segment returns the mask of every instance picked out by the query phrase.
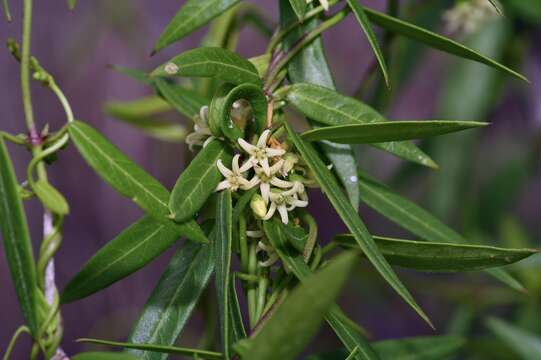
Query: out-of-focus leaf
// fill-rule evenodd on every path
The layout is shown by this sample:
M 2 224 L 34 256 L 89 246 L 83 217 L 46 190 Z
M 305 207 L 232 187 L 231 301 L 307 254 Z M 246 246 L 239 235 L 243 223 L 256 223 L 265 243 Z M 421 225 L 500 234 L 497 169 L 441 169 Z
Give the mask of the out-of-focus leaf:
M 428 324 L 432 325 L 428 317 L 415 301 L 410 293 L 398 278 L 377 247 L 368 231 L 356 211 L 351 205 L 338 185 L 329 170 L 309 143 L 301 139 L 299 135 L 286 122 L 286 127 L 289 138 L 295 147 L 314 174 L 315 178 L 340 217 L 354 236 L 360 247 L 364 253 L 376 269 L 387 282 Z
M 150 75 L 152 77 L 177 76 L 194 77 L 213 77 L 234 84 L 239 85 L 245 83 L 251 83 L 257 85 L 261 85 L 261 80 L 256 69 L 252 63 L 233 52 L 225 49 L 214 47 L 201 47 L 184 52 L 156 68 Z
M 402 20 L 371 9 L 364 9 L 370 21 L 388 30 L 421 42 L 431 47 L 445 52 L 451 54 L 487 65 L 504 72 L 524 81 L 528 82 L 527 78 L 519 73 L 480 53 L 464 45 L 445 37 Z
M 443 243 L 467 244 L 467 240 L 450 228 L 434 216 L 422 208 L 411 201 L 394 192 L 386 186 L 365 174 L 359 173 L 359 185 L 361 192 L 361 198 L 367 205 L 379 213 L 407 230 L 423 239 Z M 488 269 L 487 271 L 493 276 L 516 290 L 522 291 L 525 289 L 506 272 L 502 269 Z
M 112 65 L 111 69 L 117 72 L 125 75 L 143 84 L 148 85 L 153 85 L 153 80 L 149 78 L 148 73 L 144 71 L 137 69 L 130 68 L 116 65 Z
M 224 12 L 238 2 L 238 0 L 188 0 L 175 15 L 160 36 L 153 50 L 154 53 L 179 40 L 201 27 L 217 16 Z
M 33 334 L 38 330 L 36 301 L 37 301 L 36 291 L 37 287 L 36 272 L 30 236 L 18 184 L 12 162 L 2 136 L 0 134 L 0 225 L 3 238 L 4 249 L 12 279 L 25 321 Z
M 88 125 L 81 122 L 77 121 L 70 123 L 69 130 L 70 137 L 83 157 L 92 168 L 119 193 L 131 199 L 157 220 L 170 222 L 167 218 L 170 212 L 168 206 L 169 192 L 154 178 L 132 161 L 97 131 Z M 192 240 L 202 242 L 208 241 L 197 223 L 193 219 L 177 225 L 179 231 Z
M 359 0 L 346 0 L 349 6 L 353 12 L 362 29 L 366 36 L 375 56 L 382 73 L 385 82 L 389 87 L 389 76 L 387 68 L 383 54 L 380 48 L 375 34 L 368 19 L 363 6 L 360 4 Z
M 202 292 L 206 286 L 214 269 L 214 264 L 210 245 L 188 242 L 177 251 L 154 289 L 132 331 L 128 341 L 137 344 L 173 345 L 185 326 L 195 307 Z M 156 352 L 134 349 L 127 351 L 143 360 L 164 360 L 168 356 Z
M 327 140 L 331 140 L 338 143 L 357 144 L 383 142 L 420 139 L 488 125 L 485 123 L 477 122 L 455 121 L 427 120 L 425 121 L 399 121 L 376 123 L 332 126 L 314 129 L 304 132 L 301 136 L 306 140 L 312 141 Z
M 384 117 L 369 106 L 355 99 L 340 94 L 332 90 L 319 86 L 306 83 L 299 83 L 290 86 L 286 96 L 288 100 L 292 104 L 307 116 L 323 124 L 332 126 L 343 125 L 350 125 L 383 122 L 387 120 Z M 419 164 L 431 167 L 436 167 L 435 163 L 425 154 L 411 142 L 390 142 L 386 143 L 373 144 L 373 146 L 389 152 L 406 160 L 412 161 Z
M 375 241 L 379 249 L 390 264 L 418 270 L 431 272 L 439 271 L 448 272 L 471 271 L 502 266 L 517 262 L 539 252 L 531 249 L 508 249 L 489 246 L 475 245 L 463 245 L 399 239 L 374 236 Z M 352 234 L 336 235 L 334 240 L 341 245 L 350 248 L 356 248 L 357 244 Z
M 503 11 L 500 6 L 500 5 L 497 0 L 488 0 L 494 8 L 498 13 L 498 14 L 503 15 Z
M 67 0 L 69 9 L 72 10 L 75 8 L 77 1 L 78 0 Z
M 457 353 L 457 351 L 463 348 L 466 343 L 463 338 L 456 336 L 425 336 L 423 337 L 417 337 L 379 341 L 372 344 L 374 348 L 382 359 L 411 360 L 438 360 L 445 359 Z M 313 355 L 306 358 L 306 360 L 334 360 L 343 359 L 348 356 L 348 352 L 344 350 L 340 350 L 323 354 Z
M 331 73 L 326 60 L 321 38 L 317 38 L 301 50 L 289 63 L 287 68 L 289 81 L 292 83 L 305 82 L 327 87 L 331 89 L 335 88 Z M 320 144 L 320 148 L 333 166 L 333 170 L 344 187 L 348 195 L 349 200 L 355 209 L 359 209 L 359 192 L 357 182 L 357 163 L 353 149 L 350 145 L 338 144 L 326 141 Z M 289 48 L 295 44 L 297 40 L 305 33 L 314 29 L 318 24 L 318 19 L 311 19 L 291 32 L 284 40 L 284 45 Z M 289 3 L 285 0 L 280 0 L 280 22 L 281 26 L 287 26 L 291 21 L 295 21 L 295 15 Z M 308 5 L 311 10 L 313 5 Z
M 489 318 L 486 322 L 487 327 L 502 341 L 506 343 L 515 353 L 519 355 L 521 359 L 528 360 L 536 360 L 541 358 L 541 337 L 516 327 L 504 321 L 497 318 Z
M 72 357 L 71 359 L 76 360 L 137 360 L 137 358 L 131 355 L 119 352 L 83 352 L 85 353 L 80 353 Z
M 121 342 L 97 339 L 85 338 L 77 339 L 78 342 L 90 343 L 94 344 L 115 346 L 128 348 L 131 349 L 145 350 L 148 352 L 154 352 L 161 355 L 166 354 L 175 354 L 195 357 L 197 359 L 206 359 L 211 360 L 223 358 L 221 353 L 203 350 L 180 347 L 149 344 L 140 344 L 125 342 Z M 130 355 L 130 357 L 125 359 L 139 359 L 141 358 Z M 112 358 L 111 360 L 116 360 L 116 358 Z M 119 358 L 119 360 L 123 360 L 123 358 Z M 87 359 L 91 360 L 91 358 Z
M 215 233 L 212 240 L 214 248 L 216 272 L 216 288 L 219 314 L 221 341 L 224 355 L 227 360 L 231 355 L 231 344 L 239 340 L 234 338 L 230 323 L 231 319 L 229 311 L 231 297 L 230 296 L 232 241 L 232 201 L 230 191 L 227 190 L 219 193 L 216 208 L 216 218 Z
M 141 268 L 162 253 L 181 237 L 182 231 L 176 226 L 160 222 L 147 215 L 127 228 L 111 241 L 99 250 L 68 283 L 62 294 L 61 301 L 67 303 L 90 295 L 120 280 Z
M 223 177 L 219 171 L 216 164 L 218 160 L 221 160 L 225 166 L 229 166 L 231 162 L 231 155 L 225 143 L 218 140 L 213 140 L 197 154 L 184 171 L 180 175 L 172 191 L 169 201 L 169 207 L 171 211 L 171 218 L 178 222 L 182 222 L 193 217 L 201 208 L 213 192 L 220 181 Z
M 351 352 L 355 349 L 359 349 L 357 354 L 354 359 L 361 360 L 377 360 L 379 358 L 368 341 L 358 328 L 342 311 L 336 304 L 329 310 L 325 316 L 326 321 L 332 328 L 347 349 Z M 284 248 L 283 244 L 286 244 L 285 235 L 282 224 L 277 221 L 267 221 L 262 224 L 267 237 L 273 246 L 285 266 L 302 282 L 312 274 L 311 270 L 304 260 L 304 255 L 287 247 Z
M 33 189 L 36 195 L 47 209 L 51 210 L 54 213 L 62 215 L 65 215 L 69 213 L 69 205 L 64 197 L 56 188 L 46 181 L 42 180 L 37 180 L 33 185 Z
M 247 59 L 255 66 L 260 77 L 263 77 L 268 68 L 269 63 L 270 59 L 270 55 L 268 54 L 258 56 Z
M 165 79 L 157 78 L 154 81 L 157 89 L 167 102 L 173 106 L 177 111 L 185 116 L 189 119 L 191 119 L 199 113 L 201 107 L 210 103 L 210 100 L 194 91 L 169 82 Z
M 519 0 L 505 0 L 505 6 L 508 6 L 510 10 L 514 12 L 522 18 L 527 19 L 533 22 L 537 23 L 541 23 L 541 0 L 531 0 L 527 1 Z
M 340 256 L 326 267 L 309 277 L 295 289 L 277 309 L 273 315 L 255 335 L 248 340 L 243 340 L 235 348 L 244 359 L 272 360 L 277 359 L 289 360 L 295 357 L 315 334 L 327 310 L 332 307 L 341 290 L 354 263 L 355 255 L 347 253 Z M 306 303 L 306 299 L 312 300 Z M 285 328 L 284 324 L 289 324 Z

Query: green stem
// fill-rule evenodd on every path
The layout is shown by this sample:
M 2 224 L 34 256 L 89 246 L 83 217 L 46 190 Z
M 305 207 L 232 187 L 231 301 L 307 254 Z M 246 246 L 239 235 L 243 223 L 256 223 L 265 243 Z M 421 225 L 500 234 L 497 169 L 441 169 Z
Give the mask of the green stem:
M 3 8 L 5 16 L 8 22 L 11 22 L 12 20 L 12 18 L 9 6 L 9 0 L 3 0 Z
M 55 81 L 51 78 L 48 84 L 49 88 L 53 91 L 59 100 L 64 109 L 67 118 L 67 122 L 69 123 L 74 121 L 74 116 L 70 105 L 67 99 L 64 94 L 61 90 L 57 85 Z
M 257 321 L 256 314 L 256 287 L 252 283 L 248 284 L 247 293 L 248 308 L 250 328 L 252 328 L 256 325 Z M 250 247 L 249 260 L 249 265 L 248 270 L 250 274 L 255 275 L 257 270 L 256 242 L 252 242 Z
M 23 325 L 24 326 L 21 326 L 17 329 L 9 343 L 5 353 L 3 357 L 3 360 L 8 360 L 19 337 L 22 333 L 27 333 L 31 335 L 30 331 L 28 327 Z
M 302 38 L 290 49 L 285 53 L 270 72 L 267 78 L 267 85 L 272 84 L 277 75 L 280 73 L 281 69 L 285 67 L 291 59 L 295 56 L 306 46 L 318 37 L 322 33 L 328 29 L 342 21 L 350 12 L 350 8 L 345 8 L 334 15 L 319 25 L 313 30 L 308 33 Z
M 263 273 L 262 276 L 259 281 L 258 287 L 257 298 L 256 315 L 256 319 L 259 320 L 263 314 L 264 307 L 265 307 L 267 291 L 268 283 L 269 282 L 267 277 Z
M 22 99 L 25 118 L 27 128 L 31 134 L 37 134 L 34 118 L 30 88 L 30 45 L 32 21 L 32 0 L 23 0 L 23 18 L 22 41 L 21 66 L 21 81 Z
M 64 136 L 57 142 L 51 146 L 40 152 L 35 154 L 28 166 L 27 171 L 28 181 L 31 188 L 34 186 L 33 173 L 34 168 L 38 167 L 38 178 L 39 176 L 39 166 L 42 160 L 48 156 L 54 153 L 64 146 L 68 142 L 69 138 L 68 134 L 64 134 Z
M 25 140 L 24 136 L 22 137 L 10 134 L 6 132 L 2 131 L 0 131 L 0 136 L 9 141 L 15 144 L 20 145 L 27 145 L 26 138 Z
M 246 273 L 248 270 L 249 255 L 248 250 L 248 246 L 246 230 L 247 229 L 246 224 L 246 219 L 243 213 L 239 217 L 239 235 L 238 233 L 239 241 L 239 248 L 240 254 L 241 270 Z

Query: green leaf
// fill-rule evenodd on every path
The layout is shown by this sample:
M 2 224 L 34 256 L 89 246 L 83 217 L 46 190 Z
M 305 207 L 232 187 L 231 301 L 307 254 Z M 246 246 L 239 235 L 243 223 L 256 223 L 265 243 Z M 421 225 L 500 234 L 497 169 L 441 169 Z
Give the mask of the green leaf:
M 507 67 L 492 59 L 485 56 L 466 46 L 455 41 L 397 18 L 393 17 L 377 11 L 365 8 L 366 15 L 370 21 L 388 30 L 418 41 L 438 50 L 487 65 L 504 72 L 524 81 L 528 82 L 528 79 L 519 73 Z
M 371 347 L 368 341 L 358 328 L 342 311 L 338 306 L 333 306 L 327 313 L 325 317 L 326 321 L 333 329 L 344 345 L 350 352 L 357 348 L 360 352 L 354 357 L 358 360 L 371 359 L 380 359 Z M 301 282 L 307 279 L 313 272 L 305 262 L 304 255 L 296 251 L 292 251 L 290 247 L 284 247 L 283 244 L 286 244 L 286 236 L 283 225 L 278 221 L 263 221 L 263 228 L 266 236 L 273 246 L 287 270 L 288 268 Z
M 273 315 L 257 333 L 250 339 L 237 344 L 235 348 L 239 352 L 243 359 L 271 360 L 278 359 L 288 360 L 293 358 L 302 351 L 304 347 L 315 334 L 319 327 L 324 315 L 333 305 L 347 279 L 349 273 L 355 260 L 355 255 L 350 253 L 341 255 L 327 266 L 313 275 L 309 276 L 304 282 L 297 286 L 279 307 Z M 306 299 L 312 299 L 308 303 Z
M 353 12 L 363 31 L 364 32 L 373 51 L 382 73 L 385 82 L 388 87 L 390 85 L 389 80 L 389 76 L 386 64 L 384 58 L 383 54 L 380 48 L 375 34 L 370 24 L 366 14 L 364 8 L 360 3 L 359 0 L 346 0 L 349 6 Z
M 169 207 L 171 211 L 171 218 L 178 222 L 182 222 L 194 216 L 201 208 L 215 189 L 218 184 L 223 178 L 216 165 L 218 160 L 222 160 L 225 166 L 229 166 L 231 162 L 231 154 L 227 146 L 224 142 L 218 140 L 214 140 L 200 151 L 188 166 L 181 174 L 174 187 L 169 200 Z
M 117 72 L 127 76 L 143 84 L 152 86 L 153 84 L 153 79 L 149 79 L 148 73 L 142 70 L 125 67 L 116 65 L 111 65 L 111 69 Z
M 377 123 L 387 121 L 384 117 L 369 106 L 350 97 L 345 96 L 326 88 L 306 83 L 292 84 L 287 93 L 287 100 L 307 116 L 323 124 L 332 126 Z M 391 153 L 406 160 L 412 161 L 419 164 L 431 167 L 437 167 L 432 160 L 412 143 L 408 142 L 389 142 L 385 143 L 373 144 L 376 147 Z
M 497 318 L 489 318 L 486 322 L 487 327 L 502 341 L 510 347 L 515 353 L 519 355 L 521 359 L 528 360 L 535 360 L 541 358 L 541 337 L 507 323 L 504 321 Z
M 75 8 L 77 1 L 78 0 L 67 0 L 68 6 L 70 10 L 73 10 Z
M 216 288 L 218 303 L 220 325 L 221 341 L 225 358 L 229 359 L 231 355 L 231 344 L 237 340 L 232 338 L 231 323 L 230 325 L 231 318 L 229 314 L 231 296 L 230 295 L 232 240 L 232 206 L 231 193 L 227 190 L 219 193 L 216 208 L 216 217 L 215 234 L 213 241 L 216 269 Z
M 234 52 L 224 49 L 216 47 L 202 47 L 187 51 L 177 56 L 155 69 L 150 75 L 152 77 L 177 76 L 194 77 L 214 77 L 229 83 L 239 85 L 245 83 L 251 83 L 257 85 L 262 85 L 261 80 L 254 65 Z M 170 67 L 177 71 L 166 71 L 166 66 L 169 70 Z
M 455 336 L 423 336 L 417 337 L 398 339 L 385 340 L 372 343 L 374 348 L 382 359 L 419 360 L 437 360 L 446 359 L 455 354 L 467 344 L 463 338 Z M 309 356 L 305 360 L 327 360 L 342 359 L 348 356 L 348 352 L 341 350 L 330 353 Z
M 233 142 L 237 142 L 238 138 L 244 136 L 246 128 L 252 128 L 255 133 L 261 133 L 266 128 L 267 118 L 267 99 L 260 87 L 252 84 L 243 84 L 235 87 L 229 84 L 225 84 L 218 88 L 213 98 L 209 108 L 209 126 L 214 135 L 223 134 Z M 234 102 L 241 99 L 246 101 L 250 104 L 253 115 L 251 120 L 239 119 L 236 122 L 231 115 L 231 110 Z
M 46 181 L 42 180 L 38 180 L 33 184 L 33 188 L 34 192 L 46 208 L 50 210 L 54 213 L 61 215 L 65 215 L 69 213 L 69 206 L 63 195 L 54 187 Z
M 517 262 L 539 252 L 531 249 L 510 249 L 478 245 L 459 245 L 455 244 L 408 240 L 374 236 L 374 240 L 383 255 L 391 264 L 423 271 L 439 271 L 446 272 L 471 271 L 508 265 Z M 343 247 L 354 248 L 358 245 L 351 234 L 336 235 L 334 240 Z
M 286 128 L 290 139 L 309 167 L 313 172 L 316 179 L 327 197 L 344 223 L 354 236 L 361 249 L 376 269 L 393 289 L 430 325 L 432 325 L 429 319 L 422 309 L 419 307 L 409 292 L 396 275 L 377 247 L 371 236 L 356 211 L 351 205 L 325 165 L 310 144 L 301 139 L 290 126 L 286 122 Z
M 307 2 L 304 0 L 289 0 L 291 7 L 292 8 L 299 19 L 303 19 L 304 16 L 307 10 Z
M 331 140 L 338 143 L 357 144 L 383 142 L 420 139 L 488 125 L 487 123 L 462 121 L 440 121 L 442 120 L 428 121 L 394 121 L 390 122 L 332 126 L 314 129 L 304 132 L 301 136 L 306 140 L 310 141 Z
M 137 358 L 125 353 L 117 352 L 83 352 L 85 353 L 80 353 L 76 355 L 71 358 L 73 360 L 137 360 Z
M 61 300 L 64 304 L 90 295 L 120 280 L 141 268 L 162 253 L 181 237 L 182 231 L 179 227 L 156 221 L 153 217 L 146 216 L 127 228 L 111 241 L 99 250 L 69 282 L 62 293 Z
M 367 205 L 379 213 L 407 230 L 423 239 L 443 243 L 467 244 L 466 239 L 428 212 L 414 203 L 389 189 L 388 187 L 365 174 L 359 173 L 359 185 L 361 192 L 361 198 Z M 502 269 L 490 269 L 486 271 L 493 276 L 517 290 L 524 291 L 523 287 L 507 273 Z
M 119 193 L 131 199 L 157 220 L 170 222 L 167 218 L 170 212 L 168 206 L 169 192 L 154 178 L 124 155 L 121 151 L 98 132 L 90 126 L 79 121 L 70 123 L 69 130 L 70 137 L 83 157 L 92 168 Z M 208 241 L 196 221 L 190 220 L 182 224 L 177 225 L 179 230 L 192 240 L 202 242 Z
M 288 72 L 288 77 L 291 83 L 305 82 L 327 87 L 331 89 L 335 88 L 331 73 L 326 60 L 321 38 L 318 37 L 300 51 L 289 63 L 287 68 Z M 358 186 L 356 182 L 357 174 L 357 163 L 354 152 L 351 146 L 329 142 L 322 142 L 319 147 L 333 166 L 333 170 L 344 187 L 354 208 L 358 210 L 360 202 Z M 284 40 L 284 44 L 289 48 L 295 44 L 298 38 L 302 37 L 304 33 L 311 31 L 318 25 L 318 20 L 314 18 L 299 26 L 288 35 Z M 292 21 L 296 20 L 290 5 L 286 0 L 280 0 L 280 24 L 285 27 Z M 308 5 L 311 10 L 313 5 Z
M 3 238 L 4 249 L 12 279 L 25 321 L 33 334 L 38 331 L 36 302 L 37 298 L 36 293 L 37 285 L 35 265 L 27 222 L 16 176 L 4 139 L 0 135 L 0 225 Z
M 503 12 L 497 0 L 488 0 L 494 8 L 498 13 L 498 14 L 503 15 Z
M 192 119 L 195 115 L 199 114 L 200 108 L 210 103 L 210 100 L 194 91 L 175 84 L 171 83 L 165 79 L 159 78 L 154 79 L 154 83 L 158 91 L 168 103 L 172 105 L 177 111 L 185 116 L 189 119 Z
M 188 242 L 178 249 L 146 303 L 143 311 L 132 331 L 128 341 L 138 344 L 173 345 L 189 319 L 203 291 L 207 284 L 214 269 L 214 264 L 210 245 Z M 127 351 L 143 360 L 151 360 L 166 359 L 165 355 L 150 351 L 131 350 Z
M 238 2 L 238 0 L 188 0 L 175 15 L 163 32 L 154 47 L 153 54 L 169 45 L 181 39 L 204 25 L 214 18 L 227 10 Z
M 138 344 L 126 342 L 119 342 L 106 340 L 86 338 L 76 339 L 80 342 L 123 347 L 131 349 L 145 350 L 148 352 L 152 352 L 170 354 L 175 354 L 191 356 L 197 359 L 206 359 L 211 360 L 224 359 L 221 353 L 210 351 L 195 349 L 181 347 L 147 344 Z M 135 358 L 130 355 L 129 359 L 138 359 L 140 358 Z M 88 360 L 92 360 L 89 357 Z

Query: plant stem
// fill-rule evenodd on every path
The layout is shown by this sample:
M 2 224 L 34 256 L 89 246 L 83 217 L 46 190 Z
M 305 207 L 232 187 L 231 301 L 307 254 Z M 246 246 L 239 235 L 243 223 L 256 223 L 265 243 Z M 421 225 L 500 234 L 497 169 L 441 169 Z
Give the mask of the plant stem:
M 18 328 L 9 343 L 5 353 L 3 357 L 3 360 L 9 360 L 12 351 L 20 335 L 25 332 L 31 335 L 30 331 L 28 327 L 23 325 Z
M 23 107 L 25 118 L 27 128 L 31 135 L 33 134 L 37 134 L 34 118 L 30 88 L 30 44 L 32 20 L 32 0 L 23 0 L 23 18 L 22 41 L 21 64 L 21 86 Z

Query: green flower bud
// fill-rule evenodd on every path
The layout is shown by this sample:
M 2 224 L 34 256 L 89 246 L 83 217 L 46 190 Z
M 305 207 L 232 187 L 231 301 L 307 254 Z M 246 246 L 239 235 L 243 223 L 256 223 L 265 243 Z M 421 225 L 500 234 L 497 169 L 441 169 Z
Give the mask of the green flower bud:
M 292 170 L 295 165 L 299 162 L 299 157 L 296 155 L 292 153 L 289 152 L 283 155 L 283 157 L 284 163 L 282 167 L 282 172 L 287 174 L 288 173 Z
M 266 215 L 267 211 L 267 206 L 261 195 L 257 194 L 254 194 L 251 199 L 250 204 L 250 206 L 256 218 L 260 219 L 264 217 Z

